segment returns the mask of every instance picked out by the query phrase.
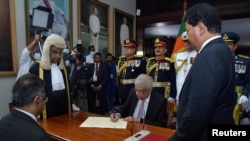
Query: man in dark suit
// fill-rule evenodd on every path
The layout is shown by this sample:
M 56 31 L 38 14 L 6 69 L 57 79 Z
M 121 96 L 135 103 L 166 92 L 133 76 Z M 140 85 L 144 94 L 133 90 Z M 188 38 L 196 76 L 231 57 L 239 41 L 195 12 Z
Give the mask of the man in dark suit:
M 234 74 L 234 63 L 232 55 L 229 49 L 223 40 L 220 34 L 221 30 L 221 20 L 218 13 L 215 8 L 208 4 L 201 3 L 195 5 L 188 9 L 185 21 L 188 39 L 198 53 L 198 55 L 191 68 L 186 78 L 180 94 L 177 112 L 177 127 L 176 131 L 169 141 L 207 141 L 209 133 L 210 133 L 208 129 L 213 125 L 233 125 L 234 121 L 232 115 L 235 103 L 234 88 L 235 75 Z
M 135 80 L 135 88 L 131 90 L 127 99 L 124 105 L 123 105 L 114 113 L 110 115 L 111 119 L 114 123 L 116 121 L 121 117 L 123 117 L 125 121 L 130 122 L 138 122 L 142 123 L 144 120 L 146 124 L 149 124 L 159 126 L 166 127 L 167 116 L 166 101 L 166 100 L 163 95 L 159 93 L 156 91 L 152 91 L 153 89 L 153 78 L 148 75 L 144 74 L 140 74 Z
M 88 83 L 87 88 L 87 92 L 88 104 L 89 112 L 97 113 L 105 115 L 105 110 L 106 96 L 105 85 L 107 78 L 107 69 L 105 64 L 101 62 L 102 54 L 98 52 L 94 54 L 94 63 L 90 64 L 89 69 L 89 75 L 92 76 L 92 80 Z M 97 107 L 96 102 L 96 97 L 98 98 L 100 106 L 100 111 L 98 112 L 96 108 Z
M 44 86 L 45 86 L 44 82 L 38 76 L 31 74 L 25 74 L 18 79 L 14 85 L 12 91 L 12 102 L 15 108 L 13 109 L 11 113 L 7 115 L 0 120 L 0 140 L 3 141 L 51 141 L 53 140 L 46 132 L 43 128 L 41 128 L 37 122 L 37 116 L 41 114 L 44 108 L 46 100 L 48 100 L 45 94 Z

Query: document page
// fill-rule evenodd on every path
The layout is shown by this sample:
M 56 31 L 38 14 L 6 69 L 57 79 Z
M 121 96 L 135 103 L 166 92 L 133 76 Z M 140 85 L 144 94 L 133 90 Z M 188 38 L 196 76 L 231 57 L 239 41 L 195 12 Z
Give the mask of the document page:
M 127 123 L 128 122 L 121 120 L 123 119 L 120 119 L 116 122 L 112 122 L 110 118 L 111 117 L 89 117 L 79 126 L 82 127 L 90 127 L 105 128 L 113 128 L 122 129 L 126 129 Z

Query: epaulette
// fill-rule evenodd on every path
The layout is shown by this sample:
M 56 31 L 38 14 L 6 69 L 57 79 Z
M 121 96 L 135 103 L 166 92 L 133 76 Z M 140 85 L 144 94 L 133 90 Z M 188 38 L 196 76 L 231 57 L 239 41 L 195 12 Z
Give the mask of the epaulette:
M 238 56 L 246 59 L 250 59 L 250 57 L 245 55 L 238 55 Z
M 152 58 L 147 58 L 146 62 L 147 61 L 154 59 L 156 57 L 150 57 Z
M 163 59 L 167 60 L 171 62 L 173 60 L 171 58 L 167 57 L 166 57 Z
M 127 56 L 120 56 L 119 59 L 125 58 Z

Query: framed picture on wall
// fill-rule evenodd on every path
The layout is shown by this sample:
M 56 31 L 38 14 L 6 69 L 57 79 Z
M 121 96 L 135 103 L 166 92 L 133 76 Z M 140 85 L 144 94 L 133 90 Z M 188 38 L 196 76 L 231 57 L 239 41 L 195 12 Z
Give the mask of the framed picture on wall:
M 109 6 L 103 3 L 99 2 L 95 0 L 79 0 L 78 3 L 78 11 L 79 15 L 78 22 L 79 27 L 78 33 L 79 39 L 83 40 L 82 41 L 83 50 L 86 56 L 87 53 L 88 55 L 88 47 L 92 45 L 95 47 L 95 52 L 101 52 L 104 59 L 106 55 L 108 50 L 108 23 L 109 17 L 108 19 L 109 11 Z
M 41 46 L 37 45 L 37 47 L 42 47 L 43 42 L 45 41 L 46 37 L 53 33 L 54 34 L 60 35 L 62 37 L 66 40 L 67 45 L 72 46 L 72 37 L 73 39 L 72 32 L 72 1 L 70 0 L 26 0 L 25 2 L 26 16 L 26 22 L 27 43 L 29 44 L 33 40 L 35 33 L 39 33 L 42 37 L 40 41 Z
M 135 23 L 134 16 L 131 15 L 127 13 L 115 8 L 114 11 L 114 24 L 115 28 L 114 33 L 114 40 L 115 54 L 116 58 L 124 54 L 124 50 L 123 45 L 124 40 L 128 38 L 130 39 L 134 39 L 135 31 Z
M 17 53 L 16 44 L 16 32 L 15 9 L 15 5 L 14 1 L 16 0 L 1 0 L 0 3 L 0 24 L 1 22 L 0 31 L 0 50 L 1 48 L 0 55 L 0 76 L 12 76 L 17 74 L 17 56 L 16 51 Z

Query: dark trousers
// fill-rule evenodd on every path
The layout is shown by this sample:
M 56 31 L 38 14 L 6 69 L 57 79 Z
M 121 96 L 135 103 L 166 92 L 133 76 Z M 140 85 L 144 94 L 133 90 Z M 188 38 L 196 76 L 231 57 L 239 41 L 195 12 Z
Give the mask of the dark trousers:
M 102 87 L 101 90 L 97 92 L 92 90 L 92 89 L 90 86 L 87 91 L 88 106 L 89 112 L 96 113 L 100 114 L 105 115 L 105 103 L 106 101 L 105 92 Z M 97 107 L 96 102 L 96 100 L 98 100 L 100 105 L 98 106 L 100 107 Z

